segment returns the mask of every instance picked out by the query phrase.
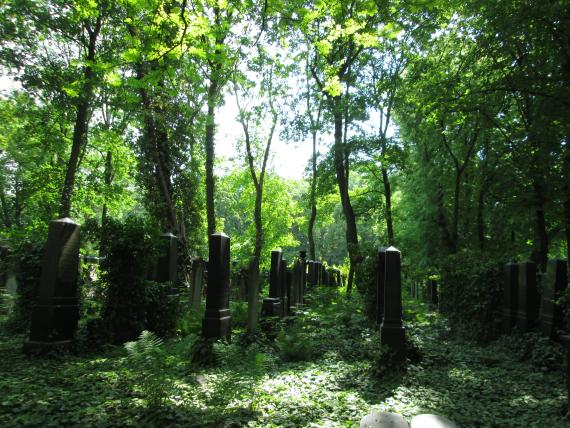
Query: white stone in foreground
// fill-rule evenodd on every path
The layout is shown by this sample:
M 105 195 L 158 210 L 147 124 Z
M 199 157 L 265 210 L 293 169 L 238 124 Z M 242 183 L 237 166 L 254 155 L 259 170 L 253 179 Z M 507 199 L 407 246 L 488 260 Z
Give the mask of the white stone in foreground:
M 420 414 L 411 419 L 410 428 L 458 428 L 458 425 L 450 420 L 443 416 L 432 414 Z
M 405 419 L 401 415 L 393 413 L 385 412 L 373 412 L 363 417 L 360 422 L 360 428 L 409 428 L 409 425 Z

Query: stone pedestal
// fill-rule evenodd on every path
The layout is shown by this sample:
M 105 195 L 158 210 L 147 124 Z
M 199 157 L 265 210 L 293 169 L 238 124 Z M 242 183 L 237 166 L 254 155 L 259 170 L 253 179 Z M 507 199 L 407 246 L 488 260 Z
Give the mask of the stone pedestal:
M 515 263 L 509 263 L 504 266 L 504 276 L 503 321 L 503 332 L 509 335 L 516 324 L 518 305 L 518 265 Z
M 49 225 L 48 236 L 42 263 L 42 270 L 38 297 L 32 310 L 30 334 L 29 341 L 23 346 L 26 353 L 44 353 L 55 349 L 68 348 L 71 344 L 75 334 L 79 318 L 79 313 L 77 297 L 77 284 L 79 264 L 80 226 L 68 218 L 51 221 Z
M 405 350 L 405 330 L 402 325 L 401 281 L 401 270 L 400 251 L 393 247 L 388 247 L 385 252 L 385 279 L 384 284 L 385 288 L 384 299 L 384 316 L 380 331 L 381 344 L 389 346 L 396 355 L 397 358 L 403 358 Z
M 567 261 L 558 259 L 549 261 L 548 263 L 546 275 L 543 280 L 542 287 L 542 293 L 540 313 L 541 331 L 544 336 L 554 339 L 558 335 L 558 331 L 563 328 L 563 314 L 562 309 L 559 305 L 555 303 L 567 286 L 568 282 L 567 273 Z
M 271 263 L 269 281 L 269 297 L 264 299 L 262 306 L 262 314 L 264 317 L 281 316 L 282 312 L 281 301 L 281 297 L 282 293 L 281 288 L 282 279 L 281 278 L 282 252 L 278 250 L 273 250 L 271 253 Z
M 203 322 L 202 334 L 206 338 L 222 338 L 229 339 L 231 335 L 231 320 L 229 308 L 230 263 L 230 238 L 222 233 L 211 234 L 209 241 L 208 286 L 207 291 L 205 316 Z
M 518 297 L 517 320 L 517 327 L 522 332 L 526 332 L 537 326 L 538 321 L 540 298 L 538 293 L 537 286 L 536 264 L 530 260 L 519 264 L 518 281 Z
M 376 323 L 378 326 L 382 323 L 384 312 L 384 305 L 385 283 L 384 285 L 385 277 L 386 249 L 386 247 L 379 247 L 377 255 L 377 264 L 376 287 L 377 296 L 376 315 Z

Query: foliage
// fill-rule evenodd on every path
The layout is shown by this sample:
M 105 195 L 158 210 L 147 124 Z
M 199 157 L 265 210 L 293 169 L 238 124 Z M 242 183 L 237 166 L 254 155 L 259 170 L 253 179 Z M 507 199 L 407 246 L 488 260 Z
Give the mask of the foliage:
M 127 359 L 135 375 L 133 380 L 134 386 L 139 388 L 144 398 L 147 400 L 149 408 L 154 409 L 162 407 L 166 405 L 169 398 L 175 390 L 173 381 L 168 376 L 168 359 L 166 354 L 163 349 L 163 341 L 153 333 L 145 330 L 140 335 L 137 341 L 128 342 L 123 345 L 128 354 Z
M 102 315 L 110 341 L 114 343 L 121 343 L 136 338 L 146 326 L 146 305 L 151 285 L 146 281 L 155 262 L 158 234 L 144 218 L 130 217 L 123 222 L 110 219 L 103 227 L 101 243 L 101 251 L 105 258 L 101 263 L 102 279 L 106 285 L 106 294 Z M 157 300 L 160 294 L 156 294 Z
M 17 271 L 17 279 L 18 287 L 16 291 L 17 295 L 11 312 L 4 328 L 8 331 L 21 333 L 28 331 L 31 320 L 32 309 L 38 294 L 44 251 L 45 240 L 34 234 L 32 234 L 21 239 L 13 250 L 13 259 L 17 261 L 16 267 Z
M 145 299 L 145 328 L 151 331 L 162 338 L 172 337 L 176 332 L 177 323 L 180 316 L 180 296 L 173 292 L 173 284 L 169 282 L 165 283 L 159 283 L 152 281 L 147 281 L 144 283 Z
M 301 323 L 296 323 L 289 327 L 290 328 L 280 330 L 276 339 L 276 345 L 279 351 L 281 358 L 285 361 L 289 361 L 293 362 L 310 360 L 315 352 L 312 345 L 312 338 L 308 333 L 303 331 L 303 327 Z
M 466 251 L 454 256 L 450 256 L 442 268 L 439 292 L 440 309 L 449 319 L 451 325 L 459 334 L 472 340 L 486 341 L 498 337 L 501 331 L 503 287 L 503 266 L 495 261 L 487 261 L 484 255 L 478 259 L 478 254 Z

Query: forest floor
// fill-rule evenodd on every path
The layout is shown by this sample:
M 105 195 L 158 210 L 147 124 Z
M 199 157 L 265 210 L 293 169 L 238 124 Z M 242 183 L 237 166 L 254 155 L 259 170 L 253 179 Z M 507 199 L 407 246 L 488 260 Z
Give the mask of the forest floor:
M 214 344 L 215 364 L 204 365 L 211 355 L 195 335 L 161 344 L 149 340 L 146 346 L 128 351 L 123 347 L 110 347 L 98 352 L 58 355 L 49 358 L 27 357 L 22 352 L 23 336 L 0 336 L 0 426 L 83 426 L 300 426 L 357 426 L 364 415 L 375 410 L 400 413 L 408 420 L 420 413 L 434 413 L 447 416 L 463 427 L 561 427 L 570 425 L 562 416 L 566 395 L 560 350 L 541 347 L 541 355 L 522 358 L 521 347 L 535 337 L 504 340 L 483 346 L 454 339 L 441 316 L 427 311 L 417 302 L 405 301 L 407 334 L 418 351 L 403 368 L 397 369 L 386 362 L 390 359 L 378 345 L 378 332 L 369 328 L 356 297 L 349 301 L 329 291 L 313 293 L 311 302 L 296 320 L 289 320 L 274 342 L 235 333 L 231 344 Z

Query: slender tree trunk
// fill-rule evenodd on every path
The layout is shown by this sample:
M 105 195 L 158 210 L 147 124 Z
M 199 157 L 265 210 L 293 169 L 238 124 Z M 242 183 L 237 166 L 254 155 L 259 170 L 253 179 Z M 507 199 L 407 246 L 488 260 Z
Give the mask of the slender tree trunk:
M 387 169 L 383 166 L 381 169 L 383 180 L 384 187 L 385 205 L 385 213 L 387 230 L 388 240 L 389 245 L 391 246 L 395 245 L 394 233 L 393 228 L 392 208 L 391 201 L 391 187 L 390 183 Z
M 92 96 L 94 72 L 91 65 L 95 59 L 97 38 L 98 38 L 102 22 L 102 16 L 100 12 L 94 29 L 89 31 L 89 38 L 88 49 L 86 59 L 88 64 L 85 67 L 83 76 L 85 80 L 80 96 L 80 100 L 77 109 L 76 117 L 73 134 L 71 151 L 67 166 L 66 174 L 63 186 L 61 197 L 59 217 L 62 218 L 70 216 L 72 198 L 79 158 L 82 146 L 86 143 L 88 126 L 88 112 Z
M 310 194 L 310 204 L 311 212 L 308 225 L 308 234 L 309 252 L 309 256 L 310 260 L 316 260 L 316 256 L 314 234 L 314 227 L 317 215 L 316 200 L 316 192 L 317 170 L 317 156 L 316 149 L 317 135 L 316 130 L 313 130 L 312 135 L 312 174 Z
M 544 189 L 540 179 L 536 177 L 533 180 L 533 187 L 535 199 L 535 247 L 531 258 L 538 264 L 543 272 L 545 273 L 548 259 L 548 236 L 546 226 L 545 206 Z
M 343 141 L 343 113 L 341 107 L 341 98 L 336 96 L 333 100 L 333 109 L 335 129 L 334 134 L 334 160 L 336 176 L 341 202 L 346 223 L 346 232 L 347 250 L 349 254 L 350 265 L 350 269 L 353 273 L 353 276 L 349 275 L 347 287 L 347 294 L 351 294 L 353 285 L 354 274 L 354 268 L 359 261 L 358 240 L 356 221 L 356 217 L 350 200 L 348 182 L 348 171 L 346 167 L 348 162 Z
M 207 226 L 208 236 L 216 232 L 216 220 L 214 200 L 214 177 L 213 168 L 215 153 L 214 132 L 215 134 L 215 105 L 218 89 L 218 83 L 217 78 L 213 76 L 210 81 L 208 92 L 207 102 L 208 108 L 206 121 L 205 144 L 206 159 L 205 168 L 206 201 L 207 215 Z
M 452 253 L 456 253 L 459 247 L 459 207 L 460 199 L 461 181 L 462 171 L 457 169 L 456 170 L 455 180 L 454 187 L 454 195 L 452 224 L 451 239 L 451 247 Z
M 112 165 L 112 151 L 108 149 L 106 156 L 104 175 L 105 190 L 107 192 L 111 185 L 113 176 Z M 108 209 L 106 200 L 105 196 L 105 201 L 102 210 L 101 223 L 103 227 L 106 224 L 108 215 Z

